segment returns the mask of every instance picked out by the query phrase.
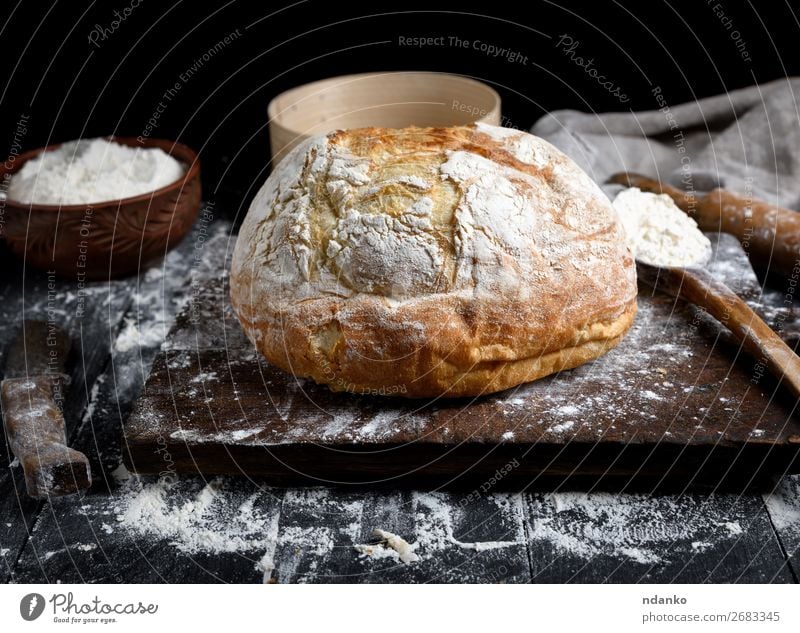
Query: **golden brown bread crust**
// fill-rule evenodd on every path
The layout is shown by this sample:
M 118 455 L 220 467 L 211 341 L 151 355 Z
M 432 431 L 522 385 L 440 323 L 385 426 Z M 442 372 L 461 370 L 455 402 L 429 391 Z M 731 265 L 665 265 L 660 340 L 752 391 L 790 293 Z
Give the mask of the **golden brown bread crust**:
M 335 390 L 411 397 L 472 396 L 499 391 L 592 360 L 617 344 L 630 326 L 636 311 L 635 268 L 616 216 L 604 195 L 576 165 L 552 146 L 531 135 L 484 126 L 459 128 L 388 130 L 376 128 L 338 132 L 301 145 L 277 167 L 255 199 L 237 240 L 231 275 L 231 300 L 246 333 L 269 362 L 295 375 L 310 378 Z

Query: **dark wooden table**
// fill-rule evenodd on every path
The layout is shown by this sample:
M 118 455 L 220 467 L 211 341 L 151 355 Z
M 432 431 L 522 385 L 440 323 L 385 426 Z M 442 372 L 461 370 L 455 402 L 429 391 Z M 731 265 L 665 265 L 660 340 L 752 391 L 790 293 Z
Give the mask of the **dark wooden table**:
M 477 582 L 797 582 L 800 574 L 800 475 L 778 479 L 766 491 L 652 494 L 645 490 L 611 493 L 597 490 L 501 491 L 491 483 L 465 491 L 368 490 L 347 488 L 274 488 L 252 479 L 183 477 L 163 488 L 155 509 L 143 505 L 142 490 L 154 490 L 157 478 L 128 478 L 118 469 L 122 458 L 121 430 L 175 314 L 200 282 L 220 272 L 233 243 L 228 223 L 200 223 L 186 240 L 162 262 L 135 277 L 85 286 L 27 269 L 0 249 L 0 361 L 22 318 L 51 319 L 68 326 L 76 342 L 72 385 L 65 408 L 72 445 L 89 454 L 96 483 L 86 495 L 37 502 L 25 496 L 21 469 L 14 464 L 6 446 L 0 453 L 0 576 L 6 582 Z M 374 527 L 390 531 L 416 543 L 420 560 L 406 565 L 380 547 L 369 557 L 353 546 L 371 542 Z M 797 343 L 797 315 L 779 290 L 766 291 L 760 307 L 774 323 L 782 325 L 786 340 Z

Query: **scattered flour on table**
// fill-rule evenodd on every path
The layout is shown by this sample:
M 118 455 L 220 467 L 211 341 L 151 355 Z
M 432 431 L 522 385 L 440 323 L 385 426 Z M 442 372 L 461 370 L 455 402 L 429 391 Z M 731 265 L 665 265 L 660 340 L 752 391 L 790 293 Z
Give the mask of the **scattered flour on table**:
M 741 526 L 738 522 L 724 522 L 723 525 L 728 531 L 731 536 L 738 536 L 743 534 L 743 530 Z
M 170 477 L 155 479 L 132 475 L 123 484 L 115 497 L 112 512 L 116 517 L 118 527 L 132 535 L 165 541 L 180 551 L 190 555 L 202 553 L 213 554 L 235 553 L 254 556 L 254 568 L 261 573 L 264 582 L 270 582 L 275 565 L 275 553 L 279 545 L 292 551 L 301 551 L 317 560 L 329 554 L 336 542 L 330 528 L 313 525 L 283 525 L 279 533 L 280 504 L 270 488 L 246 486 L 237 478 L 218 477 L 209 481 L 198 478 L 174 479 Z M 292 504 L 296 498 L 303 498 L 311 508 L 319 509 L 324 492 L 313 490 L 287 490 L 283 504 Z M 289 565 L 281 567 L 281 573 L 291 577 L 292 571 Z M 352 510 L 345 504 L 336 508 L 343 514 Z
M 34 159 L 27 161 L 11 179 L 8 190 L 8 198 L 25 203 L 66 205 L 99 203 L 149 193 L 177 181 L 185 174 L 185 168 L 178 161 L 159 148 L 133 148 L 100 138 L 70 141 L 54 151 L 44 152 Z
M 115 349 L 120 352 L 124 352 L 141 347 L 148 347 L 160 345 L 165 337 L 165 333 L 162 328 L 152 327 L 140 330 L 138 320 L 126 317 L 123 328 L 115 342 Z
M 105 374 L 100 374 L 97 378 L 92 386 L 87 406 L 82 417 L 82 422 L 93 419 L 98 400 L 100 389 L 105 380 Z
M 668 563 L 672 552 L 683 550 L 698 554 L 721 544 L 727 548 L 744 534 L 745 528 L 738 520 L 734 496 L 730 503 L 683 495 L 665 496 L 572 492 L 527 495 L 497 493 L 480 495 L 479 504 L 487 504 L 480 515 L 488 522 L 483 526 L 474 524 L 472 501 L 462 495 L 438 492 L 389 493 L 370 511 L 364 497 L 328 488 L 289 488 L 279 501 L 270 489 L 247 486 L 235 478 L 168 480 L 147 480 L 134 475 L 124 481 L 111 509 L 118 527 L 137 536 L 163 540 L 186 554 L 231 552 L 253 556 L 254 567 L 268 583 L 277 567 L 281 579 L 299 582 L 315 579 L 330 557 L 346 556 L 348 551 L 365 565 L 393 563 L 445 564 L 447 551 L 492 552 L 504 557 L 503 549 L 544 546 L 556 556 L 566 555 L 588 560 L 604 555 L 648 566 Z M 765 499 L 778 526 L 800 530 L 800 511 L 797 504 L 798 482 L 792 482 L 793 487 Z M 373 533 L 380 543 L 364 544 L 364 530 L 371 523 L 390 527 Z M 103 531 L 118 531 L 103 523 Z
M 202 552 L 215 553 L 273 550 L 276 542 L 278 512 L 266 513 L 255 507 L 254 502 L 261 492 L 256 492 L 249 495 L 227 494 L 225 479 L 219 478 L 189 487 L 167 478 L 148 483 L 138 477 L 131 477 L 115 508 L 118 524 L 132 532 L 167 540 L 180 551 L 191 554 Z
M 792 475 L 784 478 L 773 492 L 764 496 L 764 500 L 772 521 L 776 529 L 786 532 L 790 532 L 796 536 L 800 546 L 800 475 Z
M 562 423 L 561 423 L 548 428 L 548 432 L 557 434 L 562 433 L 569 430 L 575 426 L 575 421 L 567 421 Z
M 364 516 L 364 501 L 330 489 L 288 489 L 281 503 L 265 503 L 269 488 L 247 493 L 236 479 L 220 477 L 204 483 L 197 478 L 174 481 L 168 478 L 154 480 L 132 475 L 122 486 L 114 500 L 112 511 L 120 528 L 134 535 L 166 541 L 186 554 L 255 553 L 254 566 L 268 582 L 276 566 L 276 551 L 283 551 L 279 569 L 280 577 L 300 581 L 311 576 L 324 559 L 343 547 L 353 549 L 366 560 L 390 559 L 407 563 L 436 559 L 446 550 L 454 548 L 481 552 L 512 547 L 524 547 L 525 538 L 521 520 L 516 522 L 514 529 L 499 540 L 465 541 L 454 536 L 454 522 L 464 525 L 467 511 L 455 505 L 455 498 L 445 493 L 412 493 L 410 506 L 398 507 L 396 511 L 408 513 L 413 520 L 413 544 L 392 531 L 377 530 L 373 533 L 382 543 L 361 545 L 362 526 L 369 518 Z M 521 517 L 521 496 L 515 502 L 511 495 L 491 495 L 497 510 L 503 516 Z M 279 526 L 280 511 L 291 517 Z M 333 515 L 337 521 L 324 520 Z
M 219 375 L 214 371 L 209 371 L 207 372 L 200 372 L 192 378 L 190 382 L 195 383 L 203 383 L 217 380 Z
M 122 328 L 114 343 L 115 352 L 126 352 L 143 348 L 158 348 L 164 341 L 175 316 L 186 303 L 189 298 L 182 292 L 185 281 L 181 276 L 165 274 L 169 269 L 178 264 L 182 256 L 178 251 L 173 250 L 167 256 L 166 261 L 147 270 L 140 279 L 137 290 L 132 296 L 133 304 L 129 315 L 125 317 Z
M 704 543 L 717 543 L 736 539 L 744 533 L 740 522 L 731 519 L 718 503 L 706 503 L 701 499 L 689 496 L 652 496 L 625 494 L 570 492 L 536 495 L 530 534 L 531 541 L 547 542 L 559 553 L 590 559 L 600 556 L 623 558 L 645 565 L 659 564 L 667 560 L 675 545 L 688 542 L 694 550 L 701 551 Z
M 567 404 L 569 405 L 564 405 L 557 408 L 553 411 L 558 415 L 563 415 L 563 416 L 576 414 L 580 412 L 580 407 L 576 405 L 572 404 Z
M 98 545 L 95 543 L 88 543 L 86 544 L 78 544 L 74 546 L 76 550 L 77 549 L 84 552 L 93 551 L 97 549 Z
M 651 390 L 644 390 L 641 392 L 643 397 L 649 400 L 661 400 L 664 398 Z
M 511 521 L 515 528 L 507 540 L 467 541 L 456 538 L 454 531 L 455 514 L 463 510 L 454 506 L 453 498 L 444 493 L 424 492 L 414 492 L 413 497 L 414 524 L 417 540 L 413 547 L 422 560 L 431 558 L 450 548 L 457 548 L 479 552 L 526 545 L 522 521 Z M 521 507 L 517 507 L 517 502 L 522 498 L 518 496 L 497 494 L 492 496 L 492 500 L 497 504 L 497 512 L 506 515 L 511 515 L 521 518 Z

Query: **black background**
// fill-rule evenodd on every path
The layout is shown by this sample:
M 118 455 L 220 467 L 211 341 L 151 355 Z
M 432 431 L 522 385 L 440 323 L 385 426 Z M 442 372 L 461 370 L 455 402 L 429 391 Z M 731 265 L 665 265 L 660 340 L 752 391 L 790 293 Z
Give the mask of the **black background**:
M 114 31 L 93 45 L 88 38 L 97 25 L 107 30 L 131 1 L 81 2 L 63 0 L 56 2 L 4 3 L 0 112 L 4 123 L 0 150 L 8 153 L 19 116 L 31 116 L 22 143 L 24 150 L 74 138 L 111 134 L 139 136 L 164 93 L 193 63 L 221 39 L 239 28 L 240 36 L 210 59 L 182 88 L 163 113 L 152 135 L 185 142 L 201 153 L 206 197 L 216 199 L 231 217 L 239 215 L 267 173 L 269 150 L 266 107 L 271 97 L 288 88 L 323 77 L 362 71 L 422 69 L 463 73 L 494 85 L 503 97 L 503 113 L 514 127 L 527 128 L 548 109 L 573 108 L 588 111 L 656 108 L 652 87 L 658 85 L 671 105 L 800 72 L 798 3 L 765 2 L 758 5 L 730 0 L 683 2 L 595 2 L 588 7 L 580 3 L 443 3 L 427 2 L 373 3 L 365 6 L 331 2 L 262 3 L 239 0 L 215 3 L 142 1 Z M 525 65 L 487 56 L 479 51 L 445 46 L 418 48 L 398 46 L 399 36 L 457 36 L 515 50 L 529 59 Z M 623 105 L 556 48 L 561 33 L 580 41 L 579 53 L 590 59 L 631 98 Z M 750 61 L 743 60 L 734 40 L 736 30 Z

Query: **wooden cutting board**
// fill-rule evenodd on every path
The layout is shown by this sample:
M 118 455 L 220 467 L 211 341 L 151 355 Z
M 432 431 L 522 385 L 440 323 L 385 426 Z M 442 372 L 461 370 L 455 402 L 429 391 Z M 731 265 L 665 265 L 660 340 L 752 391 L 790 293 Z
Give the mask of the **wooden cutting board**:
M 304 484 L 542 486 L 564 483 L 615 488 L 635 484 L 676 488 L 755 484 L 800 467 L 800 424 L 791 414 L 795 403 L 734 344 L 725 331 L 699 310 L 648 288 L 640 287 L 639 310 L 633 327 L 618 347 L 595 362 L 509 391 L 476 399 L 442 400 L 432 403 L 338 394 L 304 380 L 298 380 L 265 363 L 244 336 L 229 305 L 225 278 L 200 288 L 171 331 L 125 429 L 128 467 L 139 473 L 245 474 L 263 477 L 269 484 Z M 736 239 L 720 235 L 710 269 L 747 300 L 757 301 L 760 286 Z

